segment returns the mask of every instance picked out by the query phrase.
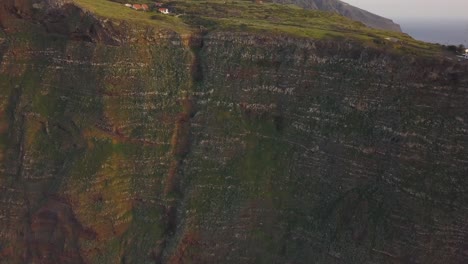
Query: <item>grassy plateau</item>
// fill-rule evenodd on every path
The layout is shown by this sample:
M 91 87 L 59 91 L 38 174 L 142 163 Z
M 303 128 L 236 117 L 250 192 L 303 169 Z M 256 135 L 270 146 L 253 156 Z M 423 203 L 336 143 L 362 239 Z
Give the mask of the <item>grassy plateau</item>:
M 319 39 L 329 38 L 334 39 L 351 39 L 364 42 L 369 45 L 392 47 L 406 52 L 410 51 L 422 54 L 433 54 L 440 50 L 437 45 L 430 44 L 415 40 L 406 34 L 368 28 L 363 24 L 333 13 L 311 10 L 306 10 L 293 5 L 283 5 L 268 3 L 257 3 L 245 0 L 233 1 L 221 1 L 217 0 L 201 1 L 192 0 L 186 1 L 169 1 L 163 2 L 163 6 L 170 8 L 172 14 L 164 15 L 153 9 L 148 12 L 138 11 L 125 7 L 122 1 L 116 2 L 105 0 L 73 0 L 77 5 L 90 11 L 99 16 L 117 20 L 123 20 L 144 25 L 150 25 L 158 28 L 175 31 L 181 34 L 187 34 L 199 32 L 232 31 L 253 32 L 274 35 L 283 35 Z M 133 4 L 138 1 L 128 1 Z M 151 6 L 152 2 L 146 3 Z

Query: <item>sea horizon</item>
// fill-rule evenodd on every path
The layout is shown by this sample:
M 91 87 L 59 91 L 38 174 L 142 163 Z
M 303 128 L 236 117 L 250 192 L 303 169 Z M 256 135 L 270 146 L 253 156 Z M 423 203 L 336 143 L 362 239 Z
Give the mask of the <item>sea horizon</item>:
M 400 25 L 403 32 L 408 34 L 414 38 L 422 41 L 447 45 L 458 45 L 462 44 L 468 47 L 468 19 L 446 19 L 442 20 L 439 18 L 402 18 L 393 20 Z

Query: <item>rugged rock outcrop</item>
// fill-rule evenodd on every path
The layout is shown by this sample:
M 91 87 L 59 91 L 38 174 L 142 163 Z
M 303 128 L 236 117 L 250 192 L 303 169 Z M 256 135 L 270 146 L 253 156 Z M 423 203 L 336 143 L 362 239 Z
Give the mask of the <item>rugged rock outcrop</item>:
M 11 15 L 2 25 L 0 54 L 0 263 L 417 263 L 465 263 L 468 259 L 467 229 L 468 203 L 468 65 L 441 58 L 422 57 L 369 47 L 353 41 L 319 40 L 236 32 L 216 32 L 203 35 L 183 35 L 99 19 L 73 6 L 63 6 L 53 14 L 68 12 L 69 19 L 59 20 L 55 31 L 42 20 L 54 18 L 49 11 L 28 16 Z M 90 38 L 77 38 L 67 29 L 76 27 Z
M 337 13 L 344 16 L 354 20 L 359 21 L 372 28 L 394 31 L 401 32 L 401 27 L 390 19 L 382 17 L 338 0 L 273 0 L 273 2 L 281 3 L 286 4 L 295 4 L 304 8 L 309 9 L 313 9 Z

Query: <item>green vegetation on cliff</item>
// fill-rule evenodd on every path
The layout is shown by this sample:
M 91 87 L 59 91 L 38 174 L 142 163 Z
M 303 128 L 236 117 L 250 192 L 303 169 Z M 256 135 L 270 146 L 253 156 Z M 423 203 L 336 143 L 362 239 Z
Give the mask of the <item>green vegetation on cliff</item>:
M 318 39 L 328 38 L 349 39 L 365 42 L 370 45 L 395 48 L 400 50 L 431 54 L 438 50 L 438 46 L 414 40 L 405 34 L 368 28 L 363 24 L 333 13 L 305 9 L 292 5 L 284 5 L 268 3 L 259 4 L 244 0 L 236 1 L 221 1 L 217 0 L 203 1 L 172 1 L 165 4 L 175 12 L 170 15 L 165 15 L 156 11 L 146 12 L 136 11 L 121 4 L 107 0 L 73 0 L 80 6 L 100 16 L 120 20 L 147 25 L 151 25 L 157 28 L 172 30 L 182 34 L 211 31 L 231 31 L 252 32 L 271 35 L 285 35 Z
M 77 5 L 99 16 L 118 20 L 122 21 L 122 20 L 134 23 L 153 26 L 158 28 L 175 30 L 180 33 L 188 33 L 189 28 L 177 17 L 164 15 L 154 12 L 141 12 L 128 8 L 121 4 L 107 0 L 73 0 Z

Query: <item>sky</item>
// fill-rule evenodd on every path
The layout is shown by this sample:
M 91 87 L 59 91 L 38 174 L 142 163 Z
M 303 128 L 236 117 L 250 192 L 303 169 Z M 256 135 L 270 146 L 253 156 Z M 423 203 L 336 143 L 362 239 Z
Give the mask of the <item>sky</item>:
M 468 20 L 468 0 L 342 0 L 342 1 L 379 15 L 395 20 L 399 20 L 419 19 L 417 20 L 428 19 L 455 20 Z

